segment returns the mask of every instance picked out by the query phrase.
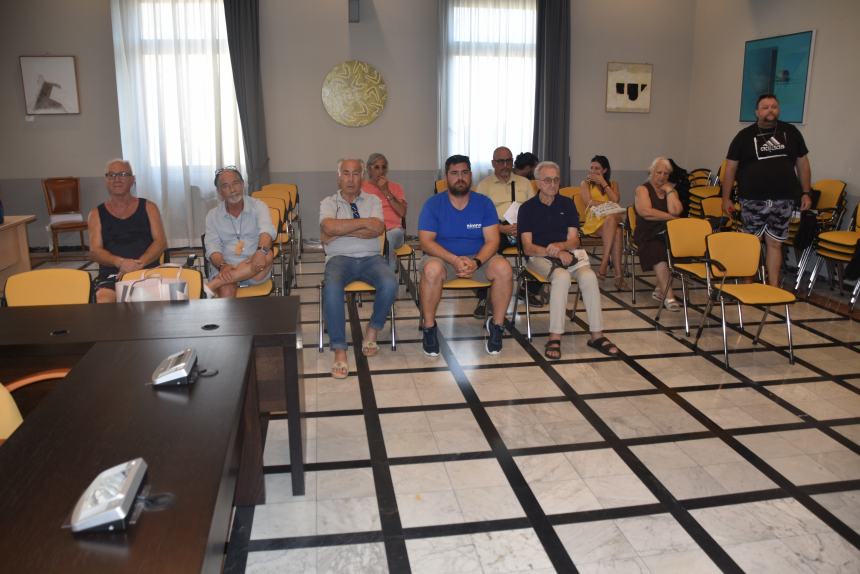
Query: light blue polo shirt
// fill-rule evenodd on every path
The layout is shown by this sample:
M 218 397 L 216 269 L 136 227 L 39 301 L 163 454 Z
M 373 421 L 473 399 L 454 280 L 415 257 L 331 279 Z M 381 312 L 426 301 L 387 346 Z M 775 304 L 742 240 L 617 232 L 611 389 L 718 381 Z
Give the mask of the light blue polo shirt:
M 228 213 L 223 200 L 215 207 L 209 211 L 206 217 L 205 253 L 206 259 L 211 259 L 211 255 L 216 252 L 220 252 L 228 264 L 235 265 L 252 256 L 258 249 L 260 233 L 266 233 L 274 240 L 276 236 L 276 231 L 272 221 L 268 206 L 263 202 L 247 195 L 243 199 L 243 208 L 238 217 L 234 217 Z M 236 247 L 239 241 L 243 242 L 241 254 L 236 254 Z

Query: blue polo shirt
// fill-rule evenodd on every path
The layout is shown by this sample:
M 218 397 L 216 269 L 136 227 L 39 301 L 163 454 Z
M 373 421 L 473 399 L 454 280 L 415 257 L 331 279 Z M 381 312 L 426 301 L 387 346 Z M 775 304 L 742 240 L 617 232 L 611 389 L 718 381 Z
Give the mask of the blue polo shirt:
M 447 250 L 457 256 L 471 256 L 479 252 L 484 244 L 483 228 L 498 225 L 498 218 L 494 204 L 487 196 L 473 192 L 469 192 L 469 201 L 464 209 L 458 210 L 452 205 L 447 192 L 437 194 L 429 198 L 423 206 L 419 217 L 418 230 L 436 232 L 436 241 Z
M 545 247 L 551 243 L 566 241 L 569 227 L 579 228 L 578 214 L 575 205 L 571 199 L 561 195 L 556 195 L 551 205 L 544 205 L 539 199 L 539 195 L 535 195 L 519 208 L 517 220 L 518 232 L 523 233 L 528 232 L 532 233 L 532 243 L 539 246 Z

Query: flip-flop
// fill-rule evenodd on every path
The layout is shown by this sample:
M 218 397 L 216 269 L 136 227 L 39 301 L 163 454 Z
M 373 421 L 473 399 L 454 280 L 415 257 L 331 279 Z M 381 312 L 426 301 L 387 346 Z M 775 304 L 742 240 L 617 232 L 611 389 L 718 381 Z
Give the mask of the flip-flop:
M 618 291 L 624 291 L 629 290 L 629 287 L 625 281 L 623 277 L 616 277 L 614 282 L 615 286 Z
M 347 378 L 349 368 L 347 363 L 342 361 L 335 361 L 331 368 L 331 376 L 336 379 L 343 379 Z
M 619 355 L 620 351 L 617 346 L 610 341 L 605 337 L 600 337 L 597 339 L 587 341 L 587 345 L 597 350 L 605 355 L 615 357 Z M 615 348 L 615 353 L 609 350 Z
M 548 340 L 545 344 L 544 356 L 551 360 L 557 360 L 561 359 L 561 340 Z M 553 356 L 549 353 L 555 353 L 557 356 Z
M 379 347 L 376 341 L 368 341 L 364 340 L 362 344 L 362 352 L 365 357 L 372 357 L 376 355 L 379 351 Z
M 672 312 L 677 312 L 681 310 L 681 306 L 675 298 L 671 298 L 669 299 L 665 299 L 663 303 L 666 309 Z

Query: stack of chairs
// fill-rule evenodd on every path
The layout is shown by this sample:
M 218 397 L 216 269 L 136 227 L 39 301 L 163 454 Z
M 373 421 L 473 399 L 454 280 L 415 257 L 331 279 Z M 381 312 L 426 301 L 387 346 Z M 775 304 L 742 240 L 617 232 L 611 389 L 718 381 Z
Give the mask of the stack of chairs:
M 858 230 L 858 220 L 860 220 L 860 202 L 858 202 L 847 229 L 842 231 L 836 230 L 824 231 L 818 234 L 813 244 L 814 255 L 817 259 L 811 273 L 807 294 L 811 293 L 816 281 L 819 270 L 823 262 L 828 268 L 831 279 L 837 283 L 841 293 L 845 265 L 850 262 L 860 247 L 860 230 Z M 854 310 L 860 291 L 860 278 L 858 278 L 853 288 L 850 300 L 850 313 Z
M 816 220 L 816 236 L 821 233 L 838 230 L 847 209 L 846 183 L 840 180 L 832 179 L 823 179 L 813 183 L 811 187 L 821 193 L 813 207 L 817 211 Z M 786 248 L 794 247 L 795 260 L 797 264 L 797 273 L 795 285 L 795 292 L 799 292 L 803 276 L 808 268 L 813 255 L 814 243 L 799 249 L 795 242 L 799 226 L 800 220 L 792 218 L 789 227 L 789 238 L 784 244 Z

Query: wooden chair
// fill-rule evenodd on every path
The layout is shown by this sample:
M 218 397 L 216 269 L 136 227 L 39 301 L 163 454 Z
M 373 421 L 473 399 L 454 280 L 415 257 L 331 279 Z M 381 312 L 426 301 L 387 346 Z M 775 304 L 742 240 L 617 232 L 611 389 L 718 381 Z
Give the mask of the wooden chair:
M 23 417 L 11 393 L 18 389 L 28 385 L 43 381 L 62 379 L 68 374 L 69 369 L 63 368 L 38 372 L 4 385 L 0 383 L 0 445 L 7 440 L 23 421 Z
M 86 304 L 91 302 L 93 297 L 92 281 L 90 275 L 85 271 L 70 269 L 46 269 L 28 271 L 10 276 L 7 280 L 5 288 L 5 295 L 6 303 L 9 307 L 77 304 Z
M 79 177 L 57 177 L 43 179 L 42 183 L 50 222 L 49 226 L 51 231 L 53 252 L 55 262 L 59 257 L 59 234 L 78 231 L 82 250 L 86 250 L 83 234 L 88 228 L 88 223 L 81 213 L 79 201 Z

